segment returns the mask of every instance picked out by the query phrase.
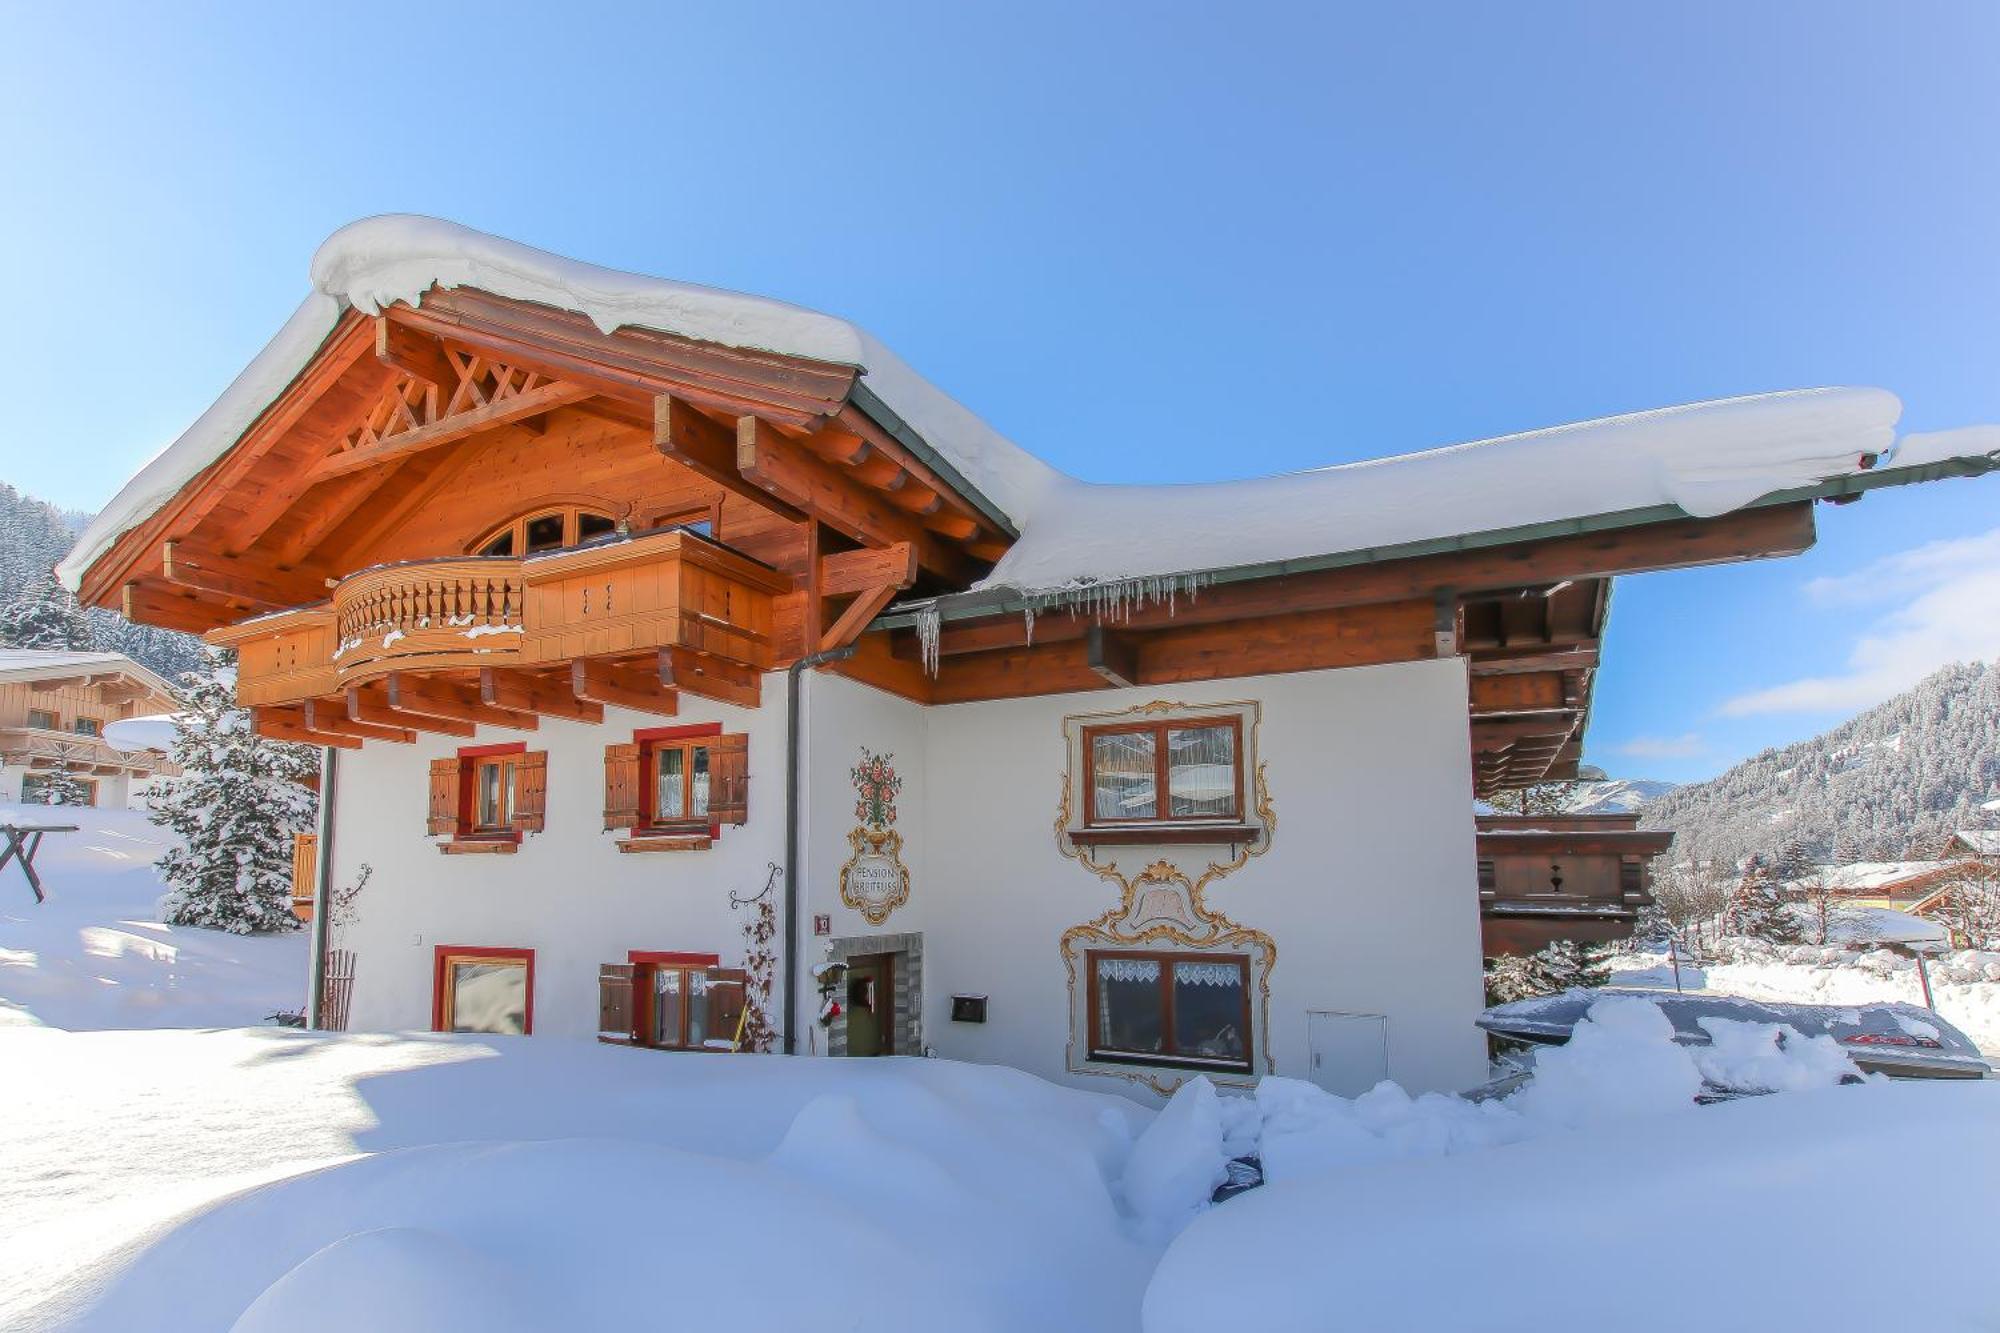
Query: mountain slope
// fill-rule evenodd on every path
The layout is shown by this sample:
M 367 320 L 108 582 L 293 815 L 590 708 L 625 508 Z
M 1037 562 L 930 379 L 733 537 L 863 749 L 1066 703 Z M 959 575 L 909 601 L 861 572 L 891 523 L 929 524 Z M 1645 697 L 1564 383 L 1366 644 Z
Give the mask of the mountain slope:
M 1932 854 L 1953 829 L 1990 826 L 1996 817 L 1987 804 L 2000 797 L 2000 662 L 1948 665 L 1905 692 L 1815 738 L 1758 754 L 1708 782 L 1679 787 L 1645 806 L 1642 825 L 1677 832 L 1675 856 L 1735 861 L 1756 852 L 1777 853 L 1789 842 L 1815 861 L 1885 860 Z
M 1676 784 L 1659 780 L 1606 778 L 1578 782 L 1566 805 L 1567 812 L 1586 815 L 1629 814 L 1676 789 Z

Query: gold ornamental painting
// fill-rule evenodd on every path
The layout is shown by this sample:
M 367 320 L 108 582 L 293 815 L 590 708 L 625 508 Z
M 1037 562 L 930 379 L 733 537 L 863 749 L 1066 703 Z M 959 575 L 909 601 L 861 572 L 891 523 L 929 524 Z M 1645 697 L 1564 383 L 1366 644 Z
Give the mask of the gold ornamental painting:
M 860 824 L 847 834 L 852 854 L 840 871 L 840 901 L 859 912 L 869 924 L 879 926 L 910 897 L 910 874 L 901 859 L 902 835 L 893 827 L 897 819 L 896 798 L 903 785 L 891 762 L 893 755 L 872 753 L 863 746 L 861 761 L 850 772 L 857 795 L 855 814 Z

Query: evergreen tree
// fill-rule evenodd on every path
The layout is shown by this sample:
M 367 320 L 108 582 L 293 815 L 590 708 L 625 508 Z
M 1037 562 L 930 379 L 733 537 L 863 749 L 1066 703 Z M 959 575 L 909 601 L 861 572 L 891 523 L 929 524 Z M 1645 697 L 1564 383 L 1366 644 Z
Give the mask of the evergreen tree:
M 1522 788 L 1502 791 L 1495 794 L 1488 803 L 1495 813 L 1505 815 L 1560 815 L 1568 810 L 1580 784 L 1574 781 L 1556 781 L 1535 784 Z
M 75 597 L 51 575 L 46 575 L 25 594 L 0 610 L 0 645 L 8 648 L 62 651 L 86 651 L 95 647 L 91 629 Z
M 1731 926 L 1734 933 L 1751 936 L 1775 944 L 1792 944 L 1800 942 L 1802 935 L 1800 923 L 1785 901 L 1783 890 L 1772 859 L 1760 854 L 1751 858 L 1745 865 L 1731 908 Z
M 293 836 L 309 827 L 316 802 L 302 781 L 317 769 L 312 748 L 277 742 L 256 735 L 247 712 L 234 705 L 232 680 L 225 674 L 184 677 L 184 710 L 176 719 L 173 759 L 183 768 L 183 776 L 164 783 L 153 799 L 152 821 L 177 833 L 182 841 L 158 861 L 159 873 L 170 888 L 164 917 L 169 923 L 214 927 L 241 934 L 294 929 L 299 923 L 290 908 Z
M 90 789 L 66 766 L 38 776 L 32 799 L 37 803 L 53 806 L 82 806 L 90 803 Z
M 1603 942 L 1557 940 L 1532 955 L 1502 955 L 1486 959 L 1487 1004 L 1492 1005 L 1579 988 L 1600 988 L 1609 984 L 1611 947 Z

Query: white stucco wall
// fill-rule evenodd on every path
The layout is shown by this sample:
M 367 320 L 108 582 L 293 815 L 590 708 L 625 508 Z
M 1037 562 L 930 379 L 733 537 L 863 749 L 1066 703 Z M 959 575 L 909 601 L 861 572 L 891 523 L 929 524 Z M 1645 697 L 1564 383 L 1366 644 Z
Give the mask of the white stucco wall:
M 1060 936 L 1119 903 L 1120 890 L 1059 853 L 1054 828 L 1066 758 L 1062 719 L 1162 699 L 1197 706 L 1255 699 L 1263 710 L 1258 742 L 1278 823 L 1267 852 L 1207 889 L 1208 906 L 1274 939 L 1268 1043 L 1278 1074 L 1307 1077 L 1307 1011 L 1334 1010 L 1388 1015 L 1388 1074 L 1412 1089 L 1460 1089 L 1482 1078 L 1481 978 L 1462 661 L 1442 661 L 925 709 L 830 674 L 805 681 L 798 1050 L 824 1051 L 811 970 L 831 940 L 922 933 L 925 1043 L 943 1056 L 1013 1065 L 1050 1078 L 1149 1098 L 1141 1084 L 1067 1069 L 1070 1000 Z M 437 945 L 533 948 L 536 952 L 535 1033 L 589 1038 L 597 1029 L 597 968 L 637 950 L 700 951 L 739 962 L 746 912 L 730 909 L 728 892 L 755 893 L 773 861 L 784 863 L 784 676 L 770 675 L 755 713 L 684 696 L 679 724 L 713 721 L 750 736 L 750 819 L 703 852 L 622 855 L 601 827 L 602 746 L 668 720 L 611 709 L 602 728 L 546 719 L 535 734 L 482 728 L 471 740 L 426 735 L 414 746 L 377 744 L 341 753 L 332 871 L 337 887 L 374 867 L 354 920 L 332 941 L 357 953 L 351 1028 L 426 1028 Z M 442 856 L 423 831 L 428 762 L 466 745 L 518 740 L 549 753 L 547 825 L 513 856 Z M 911 899 L 878 926 L 839 901 L 838 878 L 857 819 L 850 773 L 864 748 L 889 755 L 904 781 L 897 824 L 913 883 Z M 948 1015 L 954 991 L 988 995 L 987 1024 L 952 1024 Z M 1157 848 L 1100 852 L 1125 864 Z M 1197 875 L 1211 848 L 1181 856 Z M 814 936 L 814 915 L 830 917 L 829 937 Z
M 925 1040 L 943 1056 L 1015 1065 L 1050 1078 L 1101 1088 L 1137 1088 L 1123 1080 L 1067 1072 L 1070 992 L 1059 944 L 1063 931 L 1118 904 L 1120 889 L 1059 854 L 1054 829 L 1066 756 L 1061 720 L 1068 714 L 1113 712 L 1158 698 L 1196 706 L 1253 699 L 1263 707 L 1259 744 L 1279 825 L 1267 852 L 1207 889 L 1207 905 L 1274 938 L 1268 1044 L 1279 1074 L 1307 1077 L 1307 1012 L 1322 1009 L 1388 1015 L 1388 1074 L 1412 1089 L 1462 1089 L 1484 1077 L 1484 1042 L 1471 1022 L 1483 1004 L 1463 662 L 1446 660 L 923 709 L 836 677 L 811 680 L 806 712 L 813 790 L 807 862 L 813 911 L 832 914 L 835 937 L 922 931 L 925 943 Z M 905 782 L 901 821 L 914 885 L 910 902 L 877 928 L 837 902 L 837 874 L 855 820 L 847 771 L 863 746 L 892 753 Z M 988 1022 L 979 1026 L 948 1021 L 954 991 L 988 995 Z M 1141 848 L 1100 853 L 1136 871 Z M 1176 858 L 1198 875 L 1210 851 L 1205 849 Z
M 534 1033 L 593 1038 L 598 1028 L 598 969 L 637 950 L 715 953 L 726 966 L 741 962 L 745 911 L 730 908 L 728 893 L 753 894 L 766 882 L 768 861 L 783 861 L 784 700 L 782 675 L 766 680 L 764 707 L 754 712 L 683 695 L 680 715 L 670 719 L 608 707 L 602 727 L 545 718 L 534 733 L 483 727 L 470 739 L 421 734 L 414 745 L 374 743 L 339 754 L 332 873 L 335 887 L 354 884 L 364 863 L 373 871 L 351 923 L 337 929 L 331 944 L 356 952 L 350 1029 L 425 1029 L 431 1022 L 433 969 L 436 945 L 535 949 Z M 749 735 L 749 822 L 723 828 L 713 847 L 701 852 L 620 853 L 615 833 L 602 831 L 604 745 L 630 739 L 633 730 L 707 722 Z M 516 741 L 549 754 L 545 832 L 527 834 L 515 855 L 442 855 L 425 832 L 429 761 L 466 747 Z

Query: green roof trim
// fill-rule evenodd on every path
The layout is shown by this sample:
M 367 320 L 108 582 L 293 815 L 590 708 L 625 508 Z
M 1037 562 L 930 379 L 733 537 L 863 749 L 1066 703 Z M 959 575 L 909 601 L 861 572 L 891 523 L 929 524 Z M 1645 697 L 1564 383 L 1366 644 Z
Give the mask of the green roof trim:
M 1471 550 L 1682 520 L 1692 516 L 1675 504 L 1642 508 L 1266 563 L 1200 571 L 1179 571 L 1211 586 Z M 1817 500 L 1843 502 L 1873 490 L 1958 477 L 1977 477 L 2000 469 L 2000 455 L 1941 460 L 1902 468 L 1880 468 L 1769 494 L 1742 507 L 1748 509 Z M 929 612 L 948 622 L 1012 613 L 1045 606 L 1048 598 L 1008 587 L 949 595 L 893 607 L 870 623 L 870 630 L 913 628 Z

